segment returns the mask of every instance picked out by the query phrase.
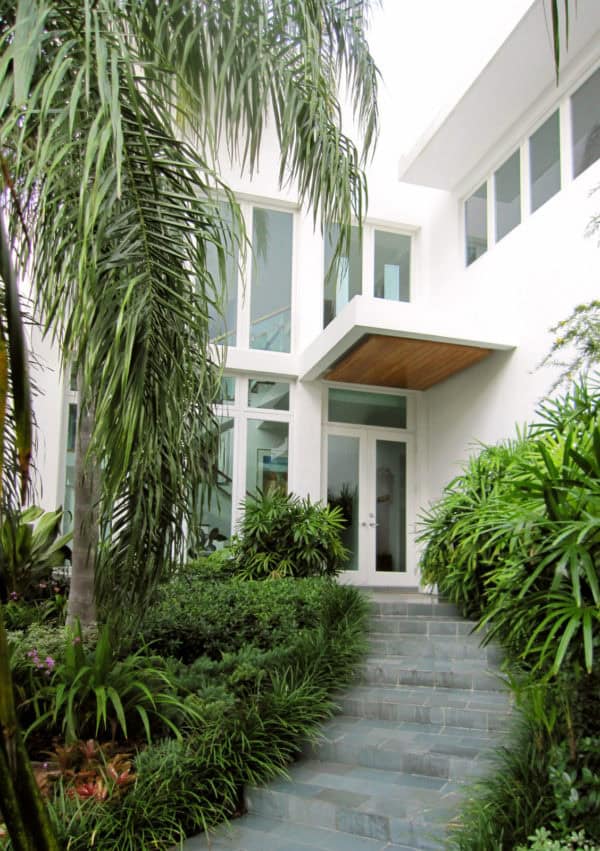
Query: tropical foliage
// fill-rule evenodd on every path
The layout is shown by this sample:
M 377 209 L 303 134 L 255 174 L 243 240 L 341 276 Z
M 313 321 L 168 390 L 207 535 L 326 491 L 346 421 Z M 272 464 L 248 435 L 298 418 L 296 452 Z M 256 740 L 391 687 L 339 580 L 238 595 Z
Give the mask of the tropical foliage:
M 20 512 L 6 511 L 0 529 L 0 586 L 8 596 L 17 597 L 39 595 L 41 583 L 42 589 L 52 582 L 52 574 L 54 569 L 62 566 L 70 554 L 69 543 L 71 535 L 59 535 L 62 521 L 62 511 L 46 512 L 36 506 L 31 506 Z
M 211 407 L 218 391 L 218 362 L 209 354 L 208 313 L 221 303 L 226 258 L 238 248 L 243 261 L 245 237 L 238 205 L 218 173 L 218 154 L 235 158 L 249 173 L 257 168 L 267 123 L 274 128 L 280 147 L 280 183 L 292 181 L 317 220 L 340 222 L 343 241 L 352 217 L 363 218 L 367 193 L 359 149 L 342 131 L 338 88 L 341 78 L 347 81 L 366 152 L 372 147 L 377 129 L 376 71 L 365 40 L 367 0 L 326 0 L 281 3 L 270 0 L 203 0 L 199 3 L 105 0 L 80 5 L 61 0 L 7 0 L 0 6 L 1 96 L 0 144 L 12 239 L 20 267 L 30 270 L 37 313 L 80 378 L 82 418 L 91 417 L 88 469 L 101 470 L 99 527 L 110 530 L 98 552 L 96 586 L 101 602 L 109 603 L 117 584 L 122 605 L 140 610 L 166 566 L 183 558 L 185 520 L 196 510 L 200 485 L 214 479 L 218 431 Z M 76 524 L 74 576 L 89 563 L 89 547 L 79 547 Z M 214 278 L 207 269 L 207 253 L 215 251 L 220 273 Z
M 27 353 L 16 278 L 3 216 L 0 211 L 0 395 L 0 524 L 15 513 L 27 495 L 32 441 L 31 391 L 28 370 Z M 0 587 L 0 796 L 3 816 L 17 851 L 24 851 L 33 847 L 46 851 L 55 851 L 58 847 L 32 771 L 17 719 L 3 611 L 7 591 L 6 587 Z
M 348 552 L 341 542 L 341 533 L 345 525 L 341 509 L 311 502 L 310 498 L 303 498 L 274 489 L 247 499 L 244 504 L 244 513 L 239 533 L 233 540 L 231 549 L 236 571 L 243 579 L 261 579 L 281 577 L 335 576 L 348 559 Z
M 153 645 L 130 649 L 134 638 L 116 645 L 106 629 L 98 636 L 36 626 L 10 636 L 12 666 L 19 689 L 19 714 L 24 723 L 31 721 L 34 705 L 39 709 L 39 720 L 31 725 L 27 744 L 36 758 L 36 778 L 46 796 L 53 825 L 64 848 L 130 849 L 168 847 L 239 812 L 243 784 L 261 784 L 281 773 L 334 708 L 330 693 L 348 684 L 364 651 L 367 603 L 355 588 L 339 586 L 327 578 L 257 582 L 209 579 L 193 569 L 177 580 L 162 584 L 142 626 L 144 634 L 153 636 Z M 58 742 L 53 734 L 63 725 L 71 740 Z
M 524 729 L 500 758 L 495 772 L 484 783 L 463 814 L 463 823 L 452 839 L 458 849 L 512 848 L 532 837 L 533 847 L 555 847 L 552 842 L 567 843 L 572 833 L 583 831 L 588 843 L 600 841 L 600 531 L 600 388 L 593 378 L 540 405 L 537 421 L 514 441 L 482 449 L 424 518 L 422 538 L 426 545 L 423 556 L 424 577 L 460 605 L 485 628 L 483 642 L 499 639 L 506 651 L 506 673 L 525 718 Z M 542 828 L 552 830 L 548 837 L 536 835 Z

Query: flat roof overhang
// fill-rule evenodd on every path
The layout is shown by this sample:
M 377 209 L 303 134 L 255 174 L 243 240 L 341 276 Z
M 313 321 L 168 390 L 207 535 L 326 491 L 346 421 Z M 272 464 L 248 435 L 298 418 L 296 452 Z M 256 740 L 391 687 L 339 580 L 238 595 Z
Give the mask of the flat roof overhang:
M 593 0 L 580 2 L 571 18 L 568 46 L 563 36 L 560 77 L 561 89 L 556 89 L 549 5 L 542 0 L 536 0 L 459 101 L 440 113 L 437 119 L 410 152 L 400 160 L 399 177 L 401 181 L 451 191 L 457 188 L 515 123 L 530 112 L 545 93 L 553 89 L 559 93 L 573 82 L 574 65 L 578 57 L 589 53 L 596 56 L 600 35 L 600 2 Z
M 408 389 L 425 390 L 486 358 L 494 351 L 508 351 L 515 347 L 515 342 L 486 332 L 484 323 L 475 316 L 450 317 L 422 306 L 360 296 L 356 296 L 300 356 L 300 380 L 315 380 L 321 378 L 333 381 Z

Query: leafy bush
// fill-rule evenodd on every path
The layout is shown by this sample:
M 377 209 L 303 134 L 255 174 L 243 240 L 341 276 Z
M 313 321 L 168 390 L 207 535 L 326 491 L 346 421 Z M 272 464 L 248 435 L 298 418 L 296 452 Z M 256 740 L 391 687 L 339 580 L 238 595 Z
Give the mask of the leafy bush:
M 600 851 L 600 847 L 590 844 L 583 831 L 571 834 L 564 840 L 553 838 L 551 834 L 544 828 L 539 828 L 534 834 L 528 838 L 530 843 L 526 846 L 520 846 L 515 851 Z
M 506 487 L 508 473 L 519 458 L 530 454 L 531 448 L 527 438 L 523 437 L 516 440 L 482 448 L 478 454 L 470 459 L 462 473 L 447 485 L 441 498 L 427 511 L 422 514 L 418 540 L 426 544 L 420 563 L 423 584 L 437 585 L 440 593 L 459 606 L 465 616 L 479 617 L 484 609 L 486 600 L 486 575 L 496 564 L 504 543 L 497 535 L 492 523 L 502 515 L 503 506 L 499 504 Z
M 463 814 L 463 825 L 454 838 L 459 849 L 506 848 L 531 841 L 535 848 L 568 848 L 574 833 L 584 830 L 587 841 L 600 841 L 600 504 L 600 384 L 575 386 L 569 393 L 540 405 L 538 420 L 517 443 L 485 448 L 427 516 L 423 536 L 427 543 L 423 559 L 425 581 L 432 582 L 488 628 L 484 642 L 498 638 L 507 650 L 507 666 L 514 691 L 526 710 L 528 731 L 513 749 L 502 754 L 496 774 L 486 780 Z M 545 824 L 553 834 L 541 831 Z
M 488 608 L 484 620 L 491 624 L 490 639 L 496 636 L 542 675 L 549 671 L 556 674 L 564 663 L 581 665 L 590 673 L 594 660 L 594 647 L 600 642 L 600 419 L 599 415 L 583 428 L 573 424 L 564 434 L 550 432 L 535 442 L 536 463 L 518 461 L 513 468 L 511 499 L 503 518 L 496 523 L 496 534 L 505 541 L 503 560 L 489 576 Z
M 63 513 L 60 509 L 53 512 L 44 512 L 40 507 L 32 506 L 21 512 L 5 512 L 0 527 L 0 596 L 3 601 L 11 596 L 33 598 L 47 595 L 39 593 L 51 583 L 53 570 L 63 565 L 66 559 L 71 557 L 68 545 L 72 534 L 60 536 L 60 529 Z
M 247 499 L 244 508 L 244 516 L 239 536 L 235 536 L 232 542 L 232 553 L 235 560 L 238 576 L 247 579 L 259 579 L 287 577 L 333 576 L 341 570 L 348 557 L 348 552 L 341 542 L 341 533 L 345 524 L 340 507 L 334 508 L 273 489 L 265 493 Z
M 600 737 L 586 737 L 578 739 L 575 754 L 570 753 L 568 743 L 563 741 L 552 749 L 549 776 L 555 800 L 555 816 L 553 827 L 562 838 L 575 827 L 585 830 L 588 838 L 600 842 Z
M 218 660 L 225 653 L 233 653 L 249 645 L 262 649 L 287 644 L 299 630 L 317 626 L 329 580 L 315 579 L 299 582 L 290 579 L 273 582 L 208 582 L 201 577 L 188 574 L 162 586 L 160 600 L 148 609 L 141 627 L 142 639 L 163 656 L 174 656 L 188 663 L 203 655 Z
M 450 825 L 450 847 L 459 851 L 502 851 L 515 848 L 519 843 L 524 843 L 539 826 L 549 822 L 554 807 L 548 781 L 549 762 L 548 758 L 547 739 L 530 718 L 525 717 L 515 729 L 506 744 L 493 755 L 493 771 L 473 786 L 457 824 Z

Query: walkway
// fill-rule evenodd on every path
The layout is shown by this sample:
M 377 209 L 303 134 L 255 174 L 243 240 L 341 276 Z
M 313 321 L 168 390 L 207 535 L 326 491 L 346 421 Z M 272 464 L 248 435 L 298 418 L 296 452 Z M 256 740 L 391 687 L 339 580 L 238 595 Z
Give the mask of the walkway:
M 218 830 L 209 843 L 203 835 L 185 842 L 186 851 L 211 848 L 215 851 L 406 851 L 410 849 L 441 849 L 446 828 L 458 810 L 465 783 L 484 772 L 490 749 L 499 741 L 510 720 L 509 698 L 498 675 L 498 650 L 479 646 L 479 637 L 470 634 L 473 624 L 460 618 L 453 606 L 422 594 L 379 591 L 372 593 L 371 651 L 362 668 L 361 683 L 336 698 L 343 712 L 324 725 L 319 743 L 305 749 L 304 758 L 290 768 L 290 778 L 246 791 L 247 815 Z

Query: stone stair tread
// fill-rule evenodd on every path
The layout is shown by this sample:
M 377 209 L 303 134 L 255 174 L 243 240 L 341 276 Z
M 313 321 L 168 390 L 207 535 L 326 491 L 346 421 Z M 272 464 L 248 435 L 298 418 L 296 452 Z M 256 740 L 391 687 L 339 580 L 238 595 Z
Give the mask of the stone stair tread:
M 265 817 L 249 813 L 241 820 L 236 820 L 227 825 L 222 826 L 208 837 L 204 833 L 185 842 L 186 851 L 242 851 L 307 851 L 311 849 L 315 851 L 408 851 L 412 847 L 393 844 L 387 841 L 349 834 L 334 830 L 299 824 L 290 825 L 290 823 L 279 819 Z
M 485 661 L 489 663 L 499 661 L 503 655 L 501 649 L 495 645 L 481 647 L 478 640 L 468 636 L 443 636 L 405 635 L 389 633 L 370 633 L 369 638 L 369 646 L 372 653 L 380 655 L 391 656 L 401 655 L 415 659 L 426 658 L 434 658 L 470 661 Z
M 503 714 L 510 714 L 512 710 L 509 698 L 505 692 L 495 691 L 456 689 L 431 686 L 389 686 L 357 685 L 341 694 L 336 695 L 334 699 L 355 699 L 379 701 L 423 707 L 447 707 L 461 709 L 483 710 Z
M 501 738 L 497 732 L 476 731 L 476 736 L 472 729 L 405 721 L 392 721 L 349 716 L 337 716 L 321 727 L 319 741 L 338 742 L 342 740 L 355 738 L 367 744 L 418 752 L 436 752 L 453 755 L 474 757 L 494 746 Z
M 342 764 L 310 761 L 293 767 L 290 772 L 290 778 L 270 783 L 264 788 L 254 788 L 247 791 L 248 807 L 264 817 L 287 819 L 290 825 L 305 824 L 339 831 L 345 834 L 364 836 L 401 845 L 413 839 L 412 847 L 438 847 L 437 842 L 432 846 L 426 840 L 441 840 L 449 816 L 454 813 L 465 791 L 459 784 L 443 780 L 434 783 L 432 778 L 425 779 L 388 771 L 380 771 Z
M 492 671 L 497 674 L 497 667 L 494 671 L 494 666 L 485 659 L 449 659 L 429 655 L 417 656 L 396 654 L 382 655 L 367 655 L 365 662 L 370 663 L 391 663 L 409 670 L 437 670 L 448 672 Z

